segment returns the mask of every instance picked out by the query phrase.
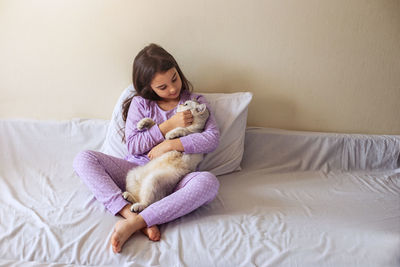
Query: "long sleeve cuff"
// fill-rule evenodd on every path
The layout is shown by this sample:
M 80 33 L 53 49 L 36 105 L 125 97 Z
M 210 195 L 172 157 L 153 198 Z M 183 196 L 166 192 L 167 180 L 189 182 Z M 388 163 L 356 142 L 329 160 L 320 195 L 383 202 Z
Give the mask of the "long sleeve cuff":
M 195 151 L 195 147 L 192 138 L 187 138 L 187 136 L 183 137 L 181 137 L 180 140 L 183 146 L 185 154 L 186 153 L 191 154 L 196 153 Z
M 159 127 L 160 126 L 156 124 L 147 131 L 149 131 L 149 135 L 152 137 L 156 144 L 160 143 L 165 140 L 165 139 Z
M 144 154 L 148 152 L 155 146 L 165 140 L 165 139 L 158 125 L 155 125 L 149 129 L 147 129 L 143 131 L 136 131 L 136 135 L 131 138 L 128 138 L 127 145 L 128 152 L 133 155 L 138 154 Z
M 219 133 L 215 131 L 207 131 L 209 132 L 198 133 L 194 133 L 180 138 L 180 140 L 183 146 L 184 150 L 185 153 L 192 154 L 205 153 L 209 153 L 215 150 L 217 147 L 219 143 Z

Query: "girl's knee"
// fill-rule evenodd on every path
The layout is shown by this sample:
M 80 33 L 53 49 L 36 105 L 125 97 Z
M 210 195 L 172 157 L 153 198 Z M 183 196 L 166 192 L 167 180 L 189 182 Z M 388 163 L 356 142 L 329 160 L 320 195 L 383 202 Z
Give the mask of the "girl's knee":
M 203 172 L 202 174 L 206 180 L 208 184 L 218 189 L 219 187 L 219 181 L 215 175 L 209 172 Z
M 220 184 L 216 176 L 213 174 L 209 172 L 201 172 L 200 174 L 201 180 L 201 184 L 204 189 L 208 192 L 210 197 L 209 201 L 210 201 L 215 198 L 218 193 L 219 188 Z
M 75 171 L 79 174 L 80 169 L 83 167 L 87 167 L 88 163 L 90 166 L 92 162 L 97 161 L 97 159 L 95 155 L 95 151 L 87 150 L 86 150 L 78 153 L 75 157 L 73 161 L 73 167 Z

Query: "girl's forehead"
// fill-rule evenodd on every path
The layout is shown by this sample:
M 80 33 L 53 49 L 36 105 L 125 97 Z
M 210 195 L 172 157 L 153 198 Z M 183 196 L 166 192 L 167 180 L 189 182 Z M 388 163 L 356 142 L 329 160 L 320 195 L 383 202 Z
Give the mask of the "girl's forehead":
M 162 84 L 166 82 L 169 82 L 173 76 L 176 72 L 176 70 L 174 67 L 164 72 L 157 72 L 152 80 L 151 84 L 154 85 Z

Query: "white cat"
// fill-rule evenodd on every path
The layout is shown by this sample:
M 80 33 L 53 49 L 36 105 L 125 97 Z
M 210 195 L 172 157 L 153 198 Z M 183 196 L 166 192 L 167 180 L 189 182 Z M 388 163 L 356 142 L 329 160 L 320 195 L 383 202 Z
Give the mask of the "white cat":
M 126 179 L 126 190 L 123 194 L 123 197 L 130 202 L 133 203 L 130 209 L 134 212 L 140 212 L 151 204 L 163 198 L 172 192 L 177 183 L 188 173 L 194 171 L 203 158 L 203 154 L 187 154 L 176 151 L 170 151 L 152 160 L 145 165 L 133 168 L 128 173 Z M 166 133 L 165 138 L 169 140 L 185 136 L 192 133 L 201 132 L 204 128 L 206 122 L 209 116 L 209 112 L 205 104 L 201 104 L 194 100 L 188 100 L 182 105 L 178 105 L 177 112 L 190 110 L 193 116 L 193 121 L 191 125 L 187 127 L 178 127 Z M 151 128 L 156 123 L 150 118 L 144 118 L 137 123 L 137 129 Z

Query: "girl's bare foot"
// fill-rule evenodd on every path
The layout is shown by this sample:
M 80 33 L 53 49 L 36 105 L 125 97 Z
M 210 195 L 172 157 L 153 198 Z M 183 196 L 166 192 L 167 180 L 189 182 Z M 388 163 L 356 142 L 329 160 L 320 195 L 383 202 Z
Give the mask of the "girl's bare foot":
M 155 226 L 147 227 L 143 228 L 142 231 L 150 240 L 155 241 L 159 241 L 161 236 L 160 231 L 158 227 L 159 226 L 153 225 Z
M 122 219 L 117 222 L 115 226 L 114 231 L 112 234 L 110 242 L 114 253 L 118 253 L 121 252 L 123 246 L 130 236 L 134 234 L 137 231 L 147 226 L 143 219 L 140 215 L 136 215 L 138 216 L 134 216 L 127 218 L 129 219 Z
M 143 229 L 142 231 L 150 240 L 155 241 L 160 241 L 160 233 L 159 228 L 155 225 L 151 227 L 147 228 L 147 225 L 143 218 L 140 214 L 132 213 L 130 210 L 130 204 L 127 204 L 121 209 L 119 213 L 124 219 L 118 221 L 115 226 L 110 241 L 114 253 L 119 253 L 122 249 L 123 246 L 130 236 L 134 234 L 137 230 Z

